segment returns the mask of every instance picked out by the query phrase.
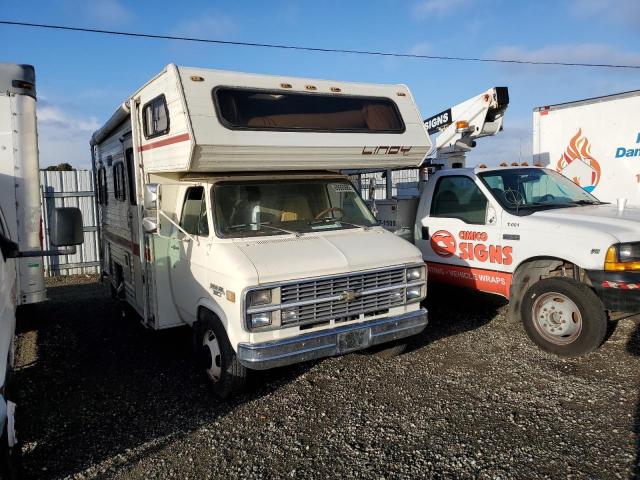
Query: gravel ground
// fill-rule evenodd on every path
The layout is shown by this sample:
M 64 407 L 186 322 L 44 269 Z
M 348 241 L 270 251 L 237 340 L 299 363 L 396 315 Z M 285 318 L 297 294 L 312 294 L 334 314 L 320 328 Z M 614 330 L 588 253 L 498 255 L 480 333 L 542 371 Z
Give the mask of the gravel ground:
M 444 289 L 430 290 L 430 324 L 405 355 L 388 360 L 356 354 L 255 374 L 249 392 L 225 404 L 213 398 L 202 375 L 193 366 L 187 328 L 162 333 L 145 330 L 136 321 L 121 316 L 119 307 L 95 278 L 75 277 L 50 282 L 50 302 L 20 313 L 18 354 L 19 418 L 25 468 L 32 478 L 311 478 L 633 478 L 639 457 L 640 325 L 633 319 L 622 320 L 604 347 L 585 358 L 564 360 L 542 353 L 528 341 L 521 327 L 506 324 L 504 302 L 496 297 Z

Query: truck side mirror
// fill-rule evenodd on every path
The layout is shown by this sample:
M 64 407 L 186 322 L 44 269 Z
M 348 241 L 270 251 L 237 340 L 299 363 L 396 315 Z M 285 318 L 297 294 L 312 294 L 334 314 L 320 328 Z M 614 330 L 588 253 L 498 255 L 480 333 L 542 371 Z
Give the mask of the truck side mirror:
M 52 213 L 49 226 L 50 240 L 51 245 L 56 247 L 69 246 L 73 246 L 82 244 L 84 240 L 82 215 L 80 209 L 73 207 L 66 207 L 62 208 L 55 208 Z
M 160 187 L 158 183 L 149 183 L 145 185 L 144 194 L 144 208 L 147 210 L 156 210 L 158 207 L 158 199 Z

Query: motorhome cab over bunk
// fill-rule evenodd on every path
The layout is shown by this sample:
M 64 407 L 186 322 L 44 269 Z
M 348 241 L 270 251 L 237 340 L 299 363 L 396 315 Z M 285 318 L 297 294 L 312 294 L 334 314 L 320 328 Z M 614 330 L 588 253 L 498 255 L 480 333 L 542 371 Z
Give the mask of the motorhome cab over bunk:
M 419 304 L 426 294 L 426 271 L 419 249 L 380 227 L 347 178 L 336 172 L 345 168 L 418 166 L 429 149 L 430 141 L 409 90 L 403 85 L 373 85 L 225 72 L 170 65 L 131 96 L 93 137 L 91 142 L 100 211 L 103 267 L 116 294 L 127 300 L 149 328 L 162 329 L 188 324 L 193 327 L 196 352 L 218 395 L 226 397 L 242 386 L 248 369 L 264 369 L 352 351 L 391 342 L 400 349 L 402 340 L 425 329 L 428 314 Z

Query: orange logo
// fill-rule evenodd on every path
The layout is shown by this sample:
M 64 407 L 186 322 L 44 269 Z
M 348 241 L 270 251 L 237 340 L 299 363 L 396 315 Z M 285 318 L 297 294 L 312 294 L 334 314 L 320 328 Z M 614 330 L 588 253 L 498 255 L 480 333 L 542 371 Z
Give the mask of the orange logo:
M 601 176 L 601 166 L 591 154 L 591 146 L 587 138 L 583 136 L 580 128 L 576 134 L 572 137 L 566 150 L 561 156 L 557 164 L 556 170 L 568 178 L 588 192 L 592 192 L 598 184 Z
M 442 257 L 449 257 L 455 254 L 457 247 L 456 241 L 454 237 L 450 232 L 443 230 L 439 230 L 432 235 L 430 241 L 431 247 L 436 254 Z

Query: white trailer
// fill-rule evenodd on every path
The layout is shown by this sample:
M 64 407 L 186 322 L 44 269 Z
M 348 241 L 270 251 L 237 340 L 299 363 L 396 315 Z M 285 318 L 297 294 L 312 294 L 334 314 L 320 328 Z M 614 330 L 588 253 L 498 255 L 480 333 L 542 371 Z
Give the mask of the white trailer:
M 505 90 L 491 89 L 451 109 L 447 122 L 440 122 L 441 131 L 436 141 L 436 156 L 431 162 L 436 171 L 420 184 L 415 198 L 392 199 L 396 208 L 394 219 L 380 219 L 385 224 L 393 224 L 396 219 L 414 218 L 413 229 L 406 224 L 397 224 L 391 229 L 409 238 L 419 247 L 428 266 L 430 280 L 499 295 L 509 299 L 509 317 L 512 322 L 522 322 L 529 337 L 544 350 L 561 355 L 581 355 L 594 350 L 604 341 L 610 316 L 615 312 L 636 313 L 640 311 L 640 210 L 604 204 L 570 180 L 551 169 L 515 163 L 492 167 L 465 168 L 465 155 L 480 137 L 496 134 L 501 129 L 508 98 Z
M 95 133 L 91 141 L 101 221 L 102 269 L 109 277 L 114 294 L 128 302 L 148 328 L 163 329 L 187 324 L 193 327 L 195 351 L 216 393 L 224 398 L 241 388 L 248 369 L 264 369 L 352 351 L 388 342 L 398 342 L 425 329 L 428 313 L 419 304 L 426 294 L 426 273 L 419 250 L 379 227 L 353 186 L 337 170 L 373 165 L 388 168 L 420 165 L 431 144 L 410 92 L 404 85 L 379 85 L 248 74 L 170 65 L 128 98 L 105 125 Z
M 65 250 L 41 251 L 40 187 L 36 119 L 36 104 L 35 71 L 32 66 L 0 63 L 0 431 L 0 478 L 15 478 L 20 449 L 17 443 L 15 424 L 15 404 L 11 401 L 13 393 L 7 383 L 13 364 L 13 345 L 15 329 L 15 311 L 18 306 L 39 302 L 45 299 L 42 257 L 47 256 L 75 253 L 75 246 Z M 74 208 L 54 209 L 49 222 L 52 246 L 68 246 L 81 244 L 83 240 L 81 211 Z
M 533 152 L 534 162 L 555 170 L 567 177 L 602 201 L 616 203 L 618 199 L 629 204 L 640 206 L 640 90 L 554 105 L 533 108 Z

